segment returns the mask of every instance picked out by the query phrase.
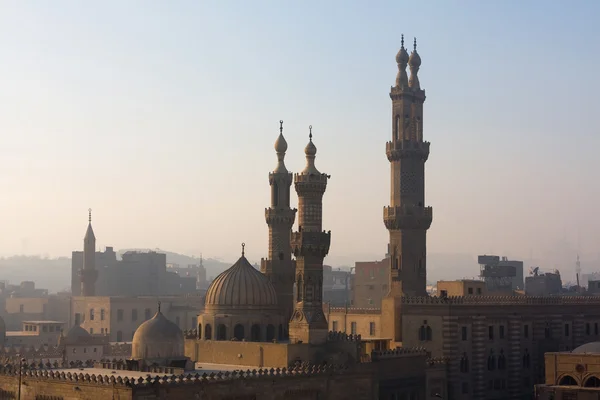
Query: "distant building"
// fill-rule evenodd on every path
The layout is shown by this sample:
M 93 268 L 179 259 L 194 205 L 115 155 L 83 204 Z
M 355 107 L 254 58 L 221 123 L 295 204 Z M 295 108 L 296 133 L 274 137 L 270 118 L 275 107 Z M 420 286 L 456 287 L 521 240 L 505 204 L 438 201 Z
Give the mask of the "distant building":
M 37 348 L 41 346 L 55 346 L 58 344 L 59 338 L 65 326 L 65 322 L 59 321 L 24 321 L 21 330 L 17 331 L 6 331 L 5 347 L 20 346 L 35 347 Z
M 9 331 L 18 331 L 22 326 L 25 321 L 39 320 L 65 321 L 69 321 L 69 315 L 70 297 L 63 295 L 51 295 L 44 297 L 12 297 L 5 299 L 5 304 L 3 316 L 6 326 Z
M 331 266 L 323 265 L 323 303 L 329 303 L 333 306 L 343 306 L 352 302 L 353 285 L 353 274 L 349 271 L 339 269 L 341 268 L 333 269 Z
M 387 258 L 381 261 L 359 262 L 355 262 L 354 287 L 353 299 L 352 306 L 359 308 L 380 308 L 382 299 L 388 294 L 389 288 L 389 270 L 390 260 Z
M 548 273 L 538 274 L 537 272 L 533 275 L 526 278 L 525 287 L 525 294 L 528 296 L 542 296 L 559 295 L 562 290 L 562 282 L 559 271 L 555 271 L 554 273 Z
M 600 280 L 589 280 L 587 283 L 588 288 L 587 289 L 587 293 L 590 294 L 596 295 L 600 294 Z
M 481 255 L 477 257 L 480 268 L 480 276 L 486 283 L 487 288 L 489 292 L 502 292 L 507 293 L 515 290 L 524 288 L 524 284 L 523 280 L 524 274 L 522 261 L 510 260 L 506 257 L 501 257 L 493 255 Z
M 475 280 L 457 280 L 455 281 L 437 281 L 437 296 L 442 297 L 469 296 L 481 296 L 488 295 L 485 281 Z

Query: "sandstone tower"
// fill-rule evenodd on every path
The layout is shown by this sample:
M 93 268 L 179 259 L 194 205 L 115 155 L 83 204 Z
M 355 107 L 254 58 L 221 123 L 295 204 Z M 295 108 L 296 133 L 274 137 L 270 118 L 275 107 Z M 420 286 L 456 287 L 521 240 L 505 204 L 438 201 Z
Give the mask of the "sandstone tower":
M 80 271 L 81 287 L 81 296 L 95 296 L 95 283 L 97 279 L 97 272 L 95 268 L 95 253 L 96 239 L 91 224 L 91 208 L 89 211 L 89 218 L 87 230 L 84 239 L 84 256 L 83 267 Z
M 429 154 L 430 143 L 423 141 L 423 104 L 425 100 L 425 91 L 420 88 L 418 73 L 421 61 L 416 49 L 416 38 L 410 58 L 404 46 L 404 39 L 402 36 L 402 46 L 396 57 L 398 71 L 395 86 L 391 88 L 390 97 L 392 101 L 392 140 L 386 143 L 386 155 L 391 164 L 391 191 L 390 206 L 384 208 L 384 222 L 390 236 L 390 261 L 391 272 L 390 295 L 426 296 L 426 233 L 432 223 L 432 207 L 425 207 L 424 190 L 424 167 Z M 408 64 L 411 78 L 407 77 L 406 68 Z
M 300 342 L 314 344 L 322 344 L 326 342 L 328 330 L 328 324 L 323 312 L 322 300 L 323 284 L 323 259 L 328 254 L 330 243 L 330 232 L 322 231 L 322 199 L 330 176 L 317 170 L 314 162 L 317 149 L 312 141 L 312 125 L 309 136 L 310 141 L 305 149 L 307 164 L 303 171 L 294 175 L 295 188 L 298 196 L 298 232 L 292 233 L 291 246 L 296 258 L 296 301 L 294 313 L 289 325 L 290 342 L 295 343 Z
M 280 121 L 280 134 L 274 145 L 278 160 L 277 165 L 273 172 L 269 173 L 269 181 L 271 189 L 271 206 L 265 210 L 265 218 L 269 228 L 269 242 L 268 259 L 261 259 L 261 270 L 269 279 L 276 290 L 278 306 L 286 322 L 290 320 L 294 307 L 293 289 L 295 276 L 295 264 L 291 257 L 291 230 L 295 219 L 296 209 L 290 209 L 290 189 L 293 178 L 292 174 L 285 168 L 284 159 L 288 145 L 283 135 L 283 121 Z

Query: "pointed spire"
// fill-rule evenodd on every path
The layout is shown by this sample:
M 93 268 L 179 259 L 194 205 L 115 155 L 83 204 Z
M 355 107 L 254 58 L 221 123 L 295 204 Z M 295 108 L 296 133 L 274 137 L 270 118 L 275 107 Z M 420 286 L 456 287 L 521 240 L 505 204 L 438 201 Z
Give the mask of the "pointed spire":
M 277 139 L 274 146 L 276 153 L 277 153 L 278 163 L 273 173 L 288 173 L 284 163 L 285 154 L 287 150 L 288 145 L 283 135 L 283 120 L 280 120 L 280 134 Z
M 305 153 L 307 162 L 306 166 L 302 172 L 304 174 L 321 174 L 316 168 L 314 162 L 317 149 L 312 140 L 312 124 L 309 127 L 309 142 L 305 148 Z
M 95 252 L 95 239 L 96 239 L 92 228 L 91 221 L 91 208 L 89 208 L 88 211 L 88 225 L 84 239 L 84 241 L 90 242 L 93 241 L 93 245 L 92 247 Z
M 242 243 L 242 257 L 245 257 L 245 243 Z

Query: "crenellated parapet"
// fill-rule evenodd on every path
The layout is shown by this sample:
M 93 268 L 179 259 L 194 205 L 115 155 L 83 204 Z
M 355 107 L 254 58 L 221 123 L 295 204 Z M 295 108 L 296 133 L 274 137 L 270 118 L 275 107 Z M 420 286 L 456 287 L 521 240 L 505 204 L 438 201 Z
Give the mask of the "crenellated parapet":
M 295 173 L 294 176 L 294 181 L 295 189 L 300 196 L 307 197 L 319 197 L 323 195 L 326 189 L 327 183 L 330 175 L 323 173 L 315 174 L 299 173 Z
M 127 377 L 125 371 L 120 375 L 89 374 L 85 372 L 74 373 L 70 371 L 47 369 L 25 369 L 21 372 L 23 377 L 28 380 L 35 379 L 50 381 L 58 381 L 66 383 L 87 383 L 95 385 L 128 386 L 137 386 L 141 387 L 159 384 L 164 385 L 184 385 L 207 384 L 238 379 L 270 379 L 296 377 L 305 377 L 334 374 L 340 374 L 349 369 L 348 365 L 313 365 L 290 368 L 239 370 L 214 373 L 203 373 L 155 376 L 148 375 L 144 378 Z M 0 368 L 0 375 L 7 376 L 19 376 L 19 365 L 6 365 Z
M 366 308 L 344 307 L 329 307 L 328 311 L 331 313 L 357 314 L 365 314 L 376 315 L 381 314 L 381 308 Z
M 536 296 L 453 296 L 443 297 L 416 296 L 412 297 L 402 297 L 402 303 L 406 304 L 449 305 L 447 304 L 456 305 L 527 305 L 600 305 L 600 297 L 596 296 L 550 296 L 546 297 Z
M 424 141 L 400 140 L 394 141 L 386 142 L 386 154 L 389 161 L 397 161 L 403 159 L 413 158 L 425 161 L 427 161 L 430 150 L 430 142 Z
M 198 337 L 198 331 L 197 329 L 194 329 L 190 330 L 184 330 L 183 333 L 185 339 L 197 339 Z
M 331 240 L 331 231 L 313 232 L 305 232 L 302 231 L 298 232 L 292 232 L 291 237 L 291 245 L 293 254 L 297 257 L 300 256 L 317 256 L 323 258 L 328 254 Z
M 361 335 L 349 334 L 343 333 L 345 332 L 330 331 L 328 334 L 327 339 L 328 342 L 357 342 L 357 343 L 362 341 Z
M 428 207 L 409 205 L 404 205 L 400 206 L 386 206 L 383 210 L 383 217 L 385 226 L 389 230 L 416 229 L 429 229 L 432 222 L 432 207 Z
M 297 209 L 281 209 L 265 208 L 265 220 L 268 225 L 277 224 L 282 224 L 292 226 L 294 222 Z
M 380 350 L 373 350 L 371 353 L 371 360 L 376 361 L 384 359 L 388 359 L 416 355 L 428 356 L 430 353 L 426 348 L 422 347 L 398 347 L 394 349 Z
M 443 366 L 447 366 L 450 362 L 450 359 L 446 357 L 433 357 L 427 359 L 427 363 L 429 367 Z

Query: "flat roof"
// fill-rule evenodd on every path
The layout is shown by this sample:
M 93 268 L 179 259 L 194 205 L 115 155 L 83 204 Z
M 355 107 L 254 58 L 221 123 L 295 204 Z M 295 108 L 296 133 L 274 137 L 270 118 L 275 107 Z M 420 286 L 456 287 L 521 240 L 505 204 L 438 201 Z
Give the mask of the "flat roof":
M 22 321 L 23 323 L 34 324 L 64 324 L 66 323 L 61 321 L 45 320 L 39 320 L 35 321 Z

